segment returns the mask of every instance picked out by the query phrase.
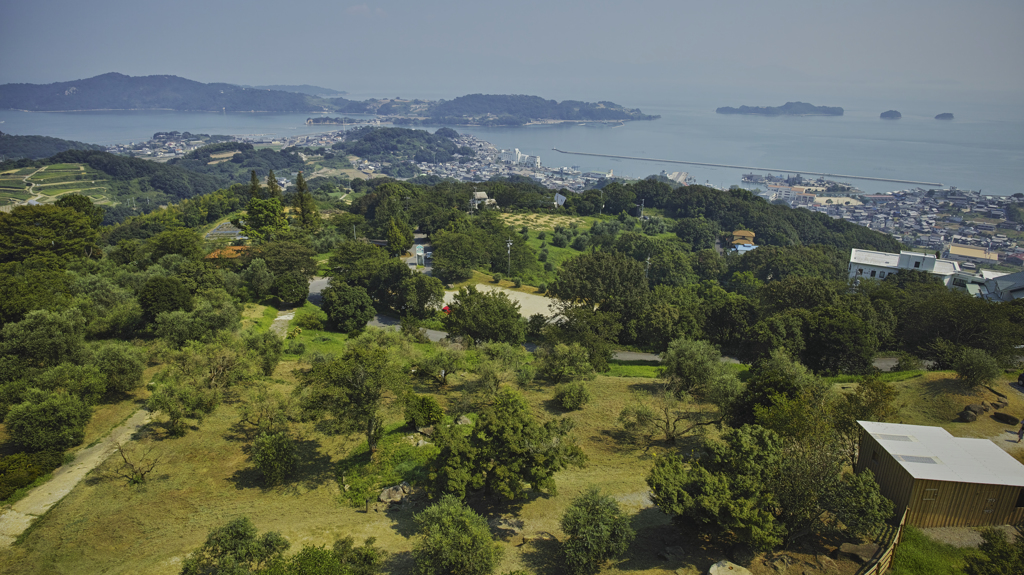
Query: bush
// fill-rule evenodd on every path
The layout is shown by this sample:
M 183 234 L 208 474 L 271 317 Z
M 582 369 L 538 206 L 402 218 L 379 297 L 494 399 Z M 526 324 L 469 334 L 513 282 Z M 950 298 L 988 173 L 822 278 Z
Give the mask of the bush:
M 444 415 L 442 408 L 434 397 L 426 395 L 410 394 L 406 399 L 404 412 L 406 423 L 415 429 L 432 426 L 440 423 Z
M 612 497 L 600 494 L 595 488 L 591 487 L 572 502 L 561 518 L 561 528 L 568 538 L 562 542 L 561 547 L 569 573 L 584 574 L 597 573 L 606 561 L 624 553 L 637 535 L 630 525 L 630 519 L 620 508 Z
M 544 271 L 549 272 L 553 271 L 554 267 L 553 263 L 549 262 L 546 262 L 543 267 Z
M 287 345 L 284 349 L 285 353 L 296 355 L 301 355 L 305 353 L 305 343 L 297 341 L 293 339 L 288 341 Z
M 513 281 L 514 287 L 519 288 L 522 286 L 522 279 L 518 277 L 517 277 L 513 279 Z
M 543 329 L 547 323 L 547 318 L 542 314 L 537 313 L 530 316 L 527 321 L 527 335 L 531 337 L 539 337 Z M 547 285 L 542 283 L 537 288 L 543 293 Z
M 31 388 L 26 394 L 26 401 L 10 408 L 5 420 L 7 431 L 14 442 L 29 451 L 62 451 L 70 447 L 81 444 L 84 438 L 84 428 L 90 419 L 92 414 L 88 404 L 79 398 L 69 394 L 65 391 L 47 392 Z
M 501 273 L 495 273 L 497 274 L 493 274 L 492 279 L 495 283 L 499 283 L 502 279 L 503 277 Z
M 972 348 L 963 348 L 953 361 L 952 368 L 956 371 L 958 379 L 967 387 L 972 389 L 980 386 L 989 384 L 1002 373 L 997 360 L 983 350 Z
M 566 383 L 557 385 L 555 389 L 555 399 L 564 410 L 571 411 L 582 409 L 585 404 L 589 402 L 590 398 L 589 392 L 585 384 L 579 381 Z
M 201 548 L 188 555 L 182 564 L 181 575 L 197 575 L 219 573 L 243 574 L 256 572 L 262 566 L 279 560 L 290 546 L 289 542 L 277 532 L 267 532 L 258 536 L 258 530 L 249 518 L 243 516 L 229 522 L 224 526 L 211 530 L 205 543 Z
M 254 464 L 264 475 L 269 485 L 276 485 L 284 481 L 294 468 L 296 464 L 295 448 L 286 431 L 279 431 L 274 433 L 261 432 L 252 443 L 251 458 Z
M 561 233 L 556 233 L 553 237 L 551 243 L 557 247 L 564 248 L 568 246 L 569 240 L 567 236 Z
M 0 501 L 8 500 L 17 490 L 32 484 L 35 480 L 61 466 L 63 457 L 60 451 L 45 451 L 38 453 L 19 453 L 8 456 L 0 456 Z
M 92 360 L 106 379 L 106 393 L 127 393 L 139 387 L 142 383 L 142 377 L 145 366 L 143 350 L 124 342 L 105 342 L 94 347 Z
M 901 351 L 897 355 L 897 363 L 892 369 L 893 372 L 915 371 L 923 369 L 924 367 L 922 360 L 910 353 Z
M 500 560 L 502 553 L 500 546 L 493 541 L 486 521 L 453 495 L 444 495 L 438 502 L 414 516 L 421 536 L 414 549 L 417 571 L 418 575 L 484 575 L 492 573 Z
M 247 334 L 242 338 L 247 349 L 255 351 L 260 365 L 260 369 L 263 375 L 268 377 L 272 375 L 280 359 L 283 349 L 283 340 L 274 333 L 269 331 L 268 332 Z
M 327 314 L 320 310 L 311 310 L 307 308 L 303 308 L 296 312 L 293 324 L 305 330 L 315 330 L 320 331 L 324 329 L 324 322 L 327 321 Z
M 576 236 L 572 243 L 572 248 L 578 251 L 585 251 L 589 247 L 590 243 L 590 236 L 586 234 L 581 234 Z
M 547 285 L 545 282 L 541 282 L 537 287 L 538 291 L 541 293 L 545 293 L 547 290 Z M 547 270 L 545 271 L 549 271 L 551 270 Z
M 537 239 L 542 240 L 544 240 L 545 239 L 547 235 L 545 231 L 540 231 L 537 235 Z
M 548 253 L 546 250 L 542 250 L 538 255 L 538 261 L 542 262 L 546 262 L 548 258 Z

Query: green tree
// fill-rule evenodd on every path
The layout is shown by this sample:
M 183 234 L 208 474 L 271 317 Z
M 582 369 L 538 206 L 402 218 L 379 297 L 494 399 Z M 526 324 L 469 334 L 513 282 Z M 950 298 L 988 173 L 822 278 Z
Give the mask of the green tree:
M 106 210 L 103 207 L 94 205 L 92 199 L 85 195 L 77 193 L 61 195 L 54 204 L 59 207 L 73 209 L 87 216 L 93 229 L 98 229 L 103 219 Z
M 267 532 L 259 535 L 256 527 L 248 517 L 243 516 L 230 521 L 224 526 L 211 530 L 203 546 L 188 555 L 182 565 L 181 575 L 208 575 L 221 574 L 244 575 L 259 572 L 274 561 L 281 558 L 291 545 L 279 532 Z
M 255 467 L 261 471 L 269 485 L 276 485 L 282 483 L 293 470 L 297 461 L 294 444 L 286 430 L 272 432 L 262 431 L 253 441 L 250 455 Z
M 249 200 L 244 219 L 232 220 L 232 224 L 239 228 L 250 241 L 256 244 L 282 238 L 287 235 L 288 223 L 284 215 L 283 207 L 279 198 L 272 197 L 268 199 L 253 198 Z
M 101 372 L 106 381 L 106 387 L 107 393 L 116 393 L 125 394 L 138 388 L 142 383 L 142 377 L 145 366 L 144 355 L 140 349 L 126 342 L 111 341 L 98 344 L 92 350 L 92 362 Z
M 537 349 L 535 353 L 537 375 L 556 385 L 566 382 L 576 381 L 582 379 L 591 379 L 595 376 L 593 368 L 589 362 L 589 355 L 586 349 L 578 343 L 567 344 L 559 344 L 549 347 L 545 346 Z
M 249 187 L 248 191 L 250 198 L 259 198 L 261 195 L 261 184 L 260 184 L 255 170 L 251 170 L 251 175 Z
M 172 276 L 154 276 L 149 279 L 139 292 L 137 296 L 147 322 L 153 322 L 160 313 L 181 310 L 190 311 L 192 307 L 192 296 L 180 279 Z
M 147 240 L 144 248 L 154 263 L 167 255 L 178 255 L 191 260 L 197 260 L 203 257 L 202 240 L 196 231 L 188 228 L 178 228 L 163 231 Z
M 997 360 L 983 350 L 969 347 L 964 347 L 956 353 L 952 363 L 952 368 L 957 374 L 957 378 L 965 387 L 972 389 L 992 383 L 1002 372 Z
M 561 544 L 567 567 L 570 573 L 579 574 L 597 573 L 605 562 L 625 552 L 637 535 L 630 525 L 630 520 L 611 496 L 602 495 L 595 487 L 591 487 L 575 498 L 562 516 L 560 523 L 562 530 L 568 538 Z
M 389 254 L 394 257 L 399 257 L 406 253 L 412 246 L 414 241 L 414 237 L 412 229 L 405 221 L 392 218 L 388 224 L 386 236 Z
M 486 520 L 475 513 L 455 496 L 445 495 L 437 502 L 414 516 L 421 536 L 414 547 L 417 575 L 484 575 L 492 573 L 497 566 L 502 554 L 501 547 L 493 541 Z
M 500 292 L 479 292 L 474 285 L 467 288 L 461 288 L 449 305 L 449 312 L 444 320 L 445 326 L 451 336 L 470 336 L 476 341 L 497 341 L 516 344 L 521 344 L 525 339 L 525 323 L 520 316 L 520 304 L 510 300 L 507 294 Z
M 328 286 L 322 290 L 321 295 L 322 301 L 321 305 L 332 327 L 344 333 L 349 333 L 364 327 L 376 314 L 372 301 L 364 288 L 356 286 L 351 286 L 341 281 L 336 281 L 332 278 Z
M 0 332 L 0 364 L 6 364 L 2 369 L 15 370 L 15 376 L 25 369 L 50 367 L 68 362 L 79 363 L 83 359 L 84 349 L 84 321 L 79 311 L 73 308 L 59 313 L 42 310 L 28 312 L 23 320 L 19 322 L 5 324 Z
M 0 229 L 5 230 L 0 236 L 0 263 L 21 261 L 33 256 L 52 254 L 62 261 L 79 257 L 91 257 L 96 251 L 95 241 L 97 236 L 96 230 L 92 228 L 90 216 L 71 208 L 64 208 L 53 205 L 16 206 L 9 212 L 0 212 Z
M 1014 541 L 1009 540 L 1003 530 L 995 528 L 984 528 L 981 533 L 983 541 L 979 547 L 980 556 L 967 561 L 965 568 L 966 575 L 1012 575 L 1020 572 L 1020 567 L 1024 559 L 1024 534 L 1019 533 L 1022 528 L 1017 526 L 1018 534 Z
M 293 205 L 298 213 L 298 221 L 302 229 L 311 233 L 315 233 L 323 227 L 323 222 L 312 194 L 308 190 L 308 186 L 303 176 L 302 172 L 299 172 L 296 179 L 296 191 L 292 200 Z
M 305 301 L 309 294 L 309 286 L 308 279 L 299 273 L 295 272 L 287 272 L 275 276 L 273 292 L 286 304 L 296 306 L 301 305 Z
M 302 402 L 303 410 L 315 417 L 330 416 L 339 430 L 358 431 L 365 435 L 371 453 L 375 453 L 383 430 L 383 410 L 387 400 L 400 397 L 409 378 L 408 371 L 395 356 L 400 350 L 392 351 L 390 341 L 374 329 L 369 331 L 350 343 L 342 357 L 315 360 L 310 369 L 299 377 L 306 389 Z
M 277 335 L 270 331 L 265 332 L 250 332 L 243 337 L 246 348 L 254 352 L 259 362 L 261 371 L 263 375 L 268 377 L 272 376 L 279 362 L 283 349 L 283 340 Z
M 25 401 L 10 408 L 4 421 L 8 433 L 14 442 L 28 451 L 36 452 L 53 450 L 60 451 L 81 444 L 84 438 L 84 429 L 91 417 L 91 410 L 86 402 L 66 391 L 48 392 L 36 389 L 29 389 L 25 395 Z
M 434 346 L 433 353 L 430 353 L 420 361 L 418 373 L 425 377 L 432 379 L 442 388 L 447 385 L 447 378 L 465 367 L 465 353 L 461 348 L 442 342 Z
M 282 187 L 278 184 L 277 179 L 272 169 L 268 173 L 266 181 L 266 185 L 268 192 L 269 198 L 278 200 L 280 202 L 282 195 Z
M 399 311 L 404 315 L 409 315 L 421 319 L 425 319 L 434 315 L 443 306 L 444 286 L 437 278 L 420 273 L 415 273 L 404 280 L 400 289 L 399 304 Z
M 249 265 L 243 275 L 253 294 L 258 300 L 270 294 L 273 288 L 275 278 L 273 274 L 269 269 L 265 261 L 261 258 L 255 258 Z
M 569 419 L 559 419 L 540 424 L 536 421 L 524 399 L 516 392 L 506 387 L 496 393 L 492 404 L 484 409 L 472 434 L 467 437 L 458 430 L 457 426 L 443 427 L 435 431 L 441 452 L 432 465 L 430 477 L 437 492 L 455 494 L 463 498 L 468 490 L 483 488 L 487 496 L 499 495 L 514 501 L 524 496 L 526 483 L 536 490 L 556 491 L 554 474 L 570 465 L 580 466 L 585 463 L 585 456 L 577 444 L 569 437 L 573 424 Z

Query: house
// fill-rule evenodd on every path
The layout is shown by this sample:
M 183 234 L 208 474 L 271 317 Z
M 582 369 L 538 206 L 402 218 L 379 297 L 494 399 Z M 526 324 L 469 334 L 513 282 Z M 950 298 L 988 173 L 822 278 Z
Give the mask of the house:
M 907 524 L 919 527 L 969 527 L 1014 524 L 1024 521 L 1024 466 L 989 439 L 958 438 L 939 427 L 858 421 L 861 428 L 860 452 L 855 471 L 859 473 L 866 469 L 872 471 L 883 495 L 894 502 L 897 517 L 907 510 Z
M 852 249 L 848 271 L 848 278 L 853 279 L 867 278 L 872 279 L 883 279 L 888 275 L 895 273 L 902 269 L 926 271 L 942 277 L 943 283 L 948 285 L 950 277 L 960 270 L 959 263 L 937 258 L 933 255 L 915 252 L 903 251 L 899 254 L 858 249 Z

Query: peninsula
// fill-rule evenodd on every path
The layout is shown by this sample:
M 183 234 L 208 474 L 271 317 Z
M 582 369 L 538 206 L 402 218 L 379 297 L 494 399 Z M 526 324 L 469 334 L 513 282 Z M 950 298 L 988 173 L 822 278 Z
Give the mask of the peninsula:
M 845 113 L 843 107 L 815 106 L 809 103 L 799 102 L 788 102 L 782 106 L 772 107 L 762 107 L 740 106 L 739 108 L 727 107 L 720 107 L 716 109 L 716 113 L 721 114 L 738 114 L 749 115 L 782 116 L 786 115 L 803 116 L 817 115 L 826 116 L 841 116 Z

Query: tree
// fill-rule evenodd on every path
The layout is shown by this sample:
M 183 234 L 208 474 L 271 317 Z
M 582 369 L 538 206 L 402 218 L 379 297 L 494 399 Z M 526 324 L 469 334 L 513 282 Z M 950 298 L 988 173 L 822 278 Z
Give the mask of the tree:
M 359 431 L 365 435 L 371 454 L 376 452 L 378 442 L 383 432 L 383 408 L 387 399 L 400 397 L 409 377 L 407 369 L 397 360 L 387 335 L 372 329 L 350 343 L 341 357 L 315 360 L 310 369 L 299 377 L 306 390 L 302 403 L 304 411 L 314 417 L 330 416 L 337 428 L 348 431 Z
M 414 241 L 414 236 L 411 227 L 403 220 L 392 218 L 389 223 L 386 236 L 389 254 L 394 257 L 399 257 L 406 253 L 411 247 Z
M 73 209 L 87 216 L 93 229 L 98 229 L 103 219 L 106 210 L 103 207 L 94 205 L 92 199 L 85 195 L 78 193 L 61 195 L 54 204 L 59 207 Z
M 275 276 L 273 292 L 286 304 L 295 306 L 302 305 L 308 296 L 309 292 L 309 286 L 308 279 L 299 273 L 295 272 L 288 272 Z
M 256 468 L 262 472 L 269 485 L 276 485 L 282 483 L 295 467 L 296 461 L 295 447 L 287 431 L 281 430 L 272 432 L 262 431 L 253 441 L 250 456 Z
M 331 550 L 321 546 L 306 545 L 297 553 L 286 560 L 276 560 L 265 570 L 260 573 L 268 575 L 375 575 L 381 572 L 388 553 L 382 549 L 374 546 L 376 539 L 372 537 L 367 538 L 362 546 L 356 547 L 353 538 L 349 536 L 336 541 Z
M 856 465 L 858 447 L 862 431 L 856 421 L 868 421 L 883 422 L 895 420 L 905 405 L 898 403 L 899 393 L 896 387 L 876 377 L 866 376 L 852 393 L 844 394 L 838 407 L 835 427 L 847 449 L 851 465 Z
M 186 228 L 177 228 L 160 232 L 146 241 L 145 249 L 150 255 L 150 259 L 155 263 L 165 256 L 175 254 L 191 260 L 197 260 L 203 257 L 202 240 L 196 231 Z
M 590 365 L 598 372 L 603 372 L 609 370 L 608 363 L 612 358 L 612 349 L 622 325 L 618 323 L 618 314 L 595 311 L 584 306 L 573 307 L 565 306 L 558 319 L 541 330 L 547 347 L 560 343 L 568 344 L 578 343 L 587 350 Z
M 980 557 L 973 558 L 966 563 L 965 568 L 967 575 L 1012 575 L 1019 573 L 1021 564 L 1024 560 L 1024 533 L 1021 533 L 1022 529 L 1019 525 L 1016 540 L 1010 541 L 1003 530 L 996 528 L 984 528 L 981 533 L 983 541 L 979 547 Z
M 281 558 L 290 546 L 289 542 L 278 532 L 267 532 L 259 535 L 256 527 L 248 517 L 243 516 L 228 522 L 225 526 L 211 530 L 203 546 L 187 556 L 183 563 L 181 575 L 245 574 L 258 572 L 276 560 Z
M 804 366 L 791 358 L 785 350 L 774 350 L 770 355 L 755 362 L 751 369 L 744 391 L 739 396 L 731 409 L 730 424 L 737 427 L 747 423 L 753 423 L 756 406 L 770 407 L 773 403 L 776 395 L 791 399 L 797 397 L 803 390 L 817 388 L 825 385 Z
M 574 499 L 560 520 L 561 527 L 567 538 L 562 544 L 562 549 L 568 570 L 575 574 L 597 573 L 605 562 L 625 552 L 637 535 L 630 525 L 630 520 L 611 496 L 602 495 L 595 487 L 591 487 Z
M 7 369 L 15 369 L 19 374 L 23 369 L 51 367 L 65 362 L 78 363 L 83 359 L 84 321 L 80 312 L 75 307 L 59 313 L 42 310 L 29 311 L 21 322 L 5 324 L 0 332 L 0 358 L 8 360 Z
M 964 347 L 956 353 L 952 363 L 952 368 L 956 371 L 958 380 L 967 388 L 972 389 L 989 384 L 1001 374 L 1002 370 L 995 359 L 983 350 L 969 347 Z
M 150 278 L 139 292 L 137 296 L 147 322 L 153 322 L 160 313 L 181 310 L 189 311 L 192 307 L 192 296 L 179 278 L 171 276 L 156 276 Z
M 540 424 L 536 421 L 524 399 L 516 392 L 506 387 L 496 393 L 492 404 L 484 409 L 472 434 L 467 437 L 455 426 L 442 427 L 435 432 L 441 452 L 432 464 L 430 475 L 435 491 L 464 497 L 467 490 L 483 488 L 486 496 L 499 495 L 512 501 L 521 498 L 525 492 L 524 484 L 529 484 L 533 490 L 556 492 L 554 474 L 570 465 L 581 466 L 586 458 L 578 446 L 569 436 L 574 424 L 568 419 L 559 419 Z
M 250 241 L 256 244 L 282 238 L 287 234 L 288 226 L 280 199 L 272 197 L 268 199 L 253 198 L 249 200 L 244 219 L 232 220 L 232 224 L 239 228 Z M 274 183 L 275 187 L 280 188 Z
M 321 307 L 325 312 L 332 327 L 344 333 L 349 333 L 363 328 L 376 314 L 372 301 L 364 288 L 356 286 L 351 286 L 341 281 L 336 281 L 333 277 L 328 286 L 322 290 L 321 295 L 322 300 Z
M 566 382 L 576 381 L 582 379 L 593 379 L 594 371 L 589 361 L 589 356 L 586 350 L 578 342 L 568 345 L 560 343 L 550 347 L 541 347 L 536 350 L 536 364 L 537 375 L 556 385 Z
M 92 228 L 90 216 L 71 208 L 64 208 L 53 205 L 20 205 L 8 212 L 0 212 L 0 229 L 5 230 L 0 236 L 0 263 L 21 261 L 35 255 L 52 254 L 62 261 L 77 257 L 91 257 L 96 248 L 94 243 L 98 233 Z
M 484 575 L 492 573 L 497 566 L 502 554 L 501 547 L 492 540 L 486 520 L 475 513 L 455 496 L 445 495 L 437 502 L 414 516 L 421 536 L 414 548 L 417 573 L 421 575 Z
M 650 448 L 657 436 L 661 435 L 666 443 L 674 444 L 678 438 L 694 428 L 699 422 L 681 430 L 682 423 L 690 417 L 689 410 L 684 409 L 684 405 L 672 390 L 665 384 L 655 391 L 650 393 L 639 392 L 634 395 L 633 400 L 623 408 L 618 417 L 618 422 L 634 444 L 644 447 L 645 452 Z
M 439 387 L 445 387 L 447 383 L 447 378 L 456 372 L 462 370 L 465 366 L 465 353 L 461 348 L 442 342 L 434 346 L 434 351 L 420 361 L 418 373 L 425 377 L 435 380 Z
M 92 351 L 92 361 L 102 373 L 106 381 L 106 387 L 107 393 L 118 393 L 125 394 L 139 387 L 142 383 L 142 377 L 145 366 L 143 351 L 126 342 L 111 342 L 99 343 Z
M 296 179 L 296 191 L 292 200 L 293 205 L 298 213 L 298 220 L 301 228 L 306 231 L 311 233 L 315 233 L 323 227 L 323 220 L 321 218 L 312 194 L 308 191 L 308 187 L 301 171 L 299 172 Z
M 470 336 L 476 341 L 496 341 L 519 344 L 525 341 L 525 325 L 519 313 L 520 304 L 509 299 L 508 295 L 502 292 L 479 292 L 474 285 L 467 288 L 461 288 L 449 305 L 449 312 L 444 321 L 445 326 L 451 336 Z
M 414 273 L 403 281 L 399 293 L 399 310 L 403 315 L 407 315 L 421 319 L 427 319 L 443 306 L 444 286 L 437 278 L 420 273 Z
M 269 269 L 265 261 L 261 258 L 255 258 L 249 265 L 243 275 L 253 294 L 258 300 L 270 294 L 274 284 L 274 275 Z
M 277 335 L 271 331 L 265 332 L 250 332 L 243 337 L 243 341 L 247 349 L 253 351 L 259 362 L 260 368 L 263 375 L 268 377 L 272 376 L 280 359 L 283 349 L 283 340 Z
M 91 410 L 86 402 L 66 391 L 49 392 L 30 388 L 25 395 L 25 401 L 10 408 L 5 419 L 6 430 L 14 442 L 29 451 L 63 450 L 81 444 L 84 438 L 84 429 L 91 417 Z
M 740 384 L 731 370 L 722 361 L 721 355 L 715 347 L 707 342 L 681 338 L 671 342 L 662 357 L 659 375 L 667 381 L 669 386 L 678 396 L 691 395 L 701 401 L 713 400 L 725 410 L 740 390 Z

